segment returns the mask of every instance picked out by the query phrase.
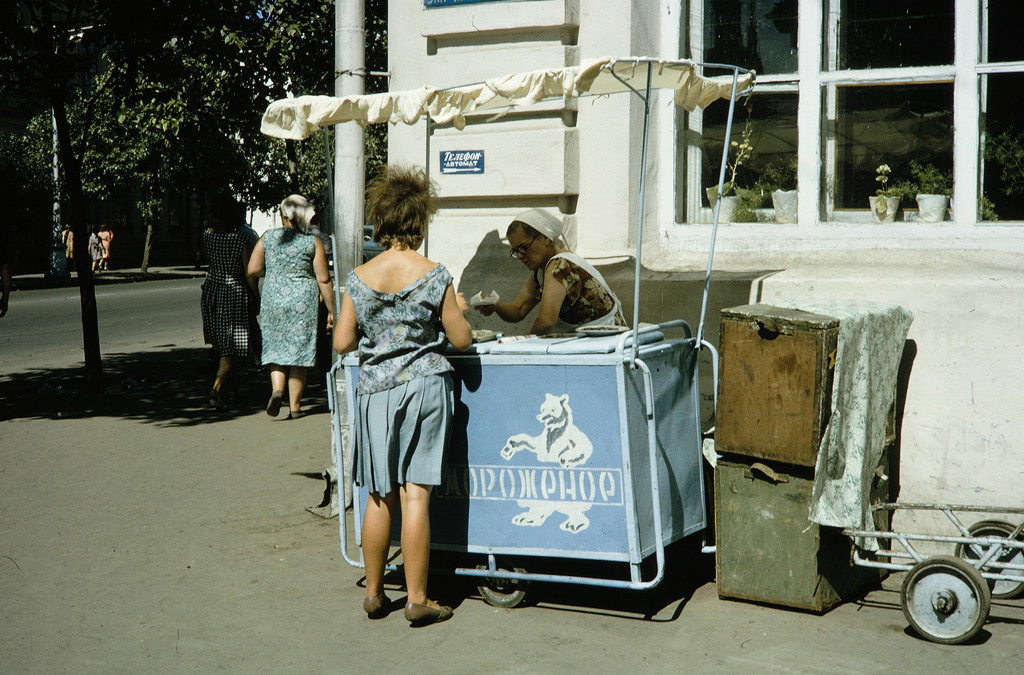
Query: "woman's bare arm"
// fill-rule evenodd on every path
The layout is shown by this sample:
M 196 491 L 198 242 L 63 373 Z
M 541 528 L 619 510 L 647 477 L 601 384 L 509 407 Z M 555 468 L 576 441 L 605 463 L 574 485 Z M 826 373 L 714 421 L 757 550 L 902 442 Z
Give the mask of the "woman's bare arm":
M 465 351 L 472 342 L 471 328 L 464 315 L 469 308 L 462 294 L 456 294 L 451 284 L 448 284 L 442 304 L 441 320 L 449 343 L 459 351 Z

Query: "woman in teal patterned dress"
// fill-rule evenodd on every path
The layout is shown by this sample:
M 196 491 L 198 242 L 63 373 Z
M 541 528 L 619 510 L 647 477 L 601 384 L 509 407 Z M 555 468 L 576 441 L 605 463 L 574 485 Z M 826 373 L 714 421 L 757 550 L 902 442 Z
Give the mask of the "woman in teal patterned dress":
M 333 292 L 323 245 L 318 238 L 307 233 L 314 211 L 306 199 L 299 195 L 291 195 L 282 202 L 280 209 L 281 227 L 267 230 L 254 247 L 248 269 L 247 280 L 255 295 L 259 298 L 259 311 L 262 334 L 262 363 L 270 368 L 272 393 L 266 409 L 269 416 L 278 416 L 287 387 L 290 420 L 301 416 L 301 399 L 306 379 L 307 368 L 315 365 L 318 303 L 322 299 L 327 308 L 328 330 L 333 326 Z M 262 295 L 258 292 L 258 279 L 265 276 Z
M 391 609 L 382 585 L 393 516 L 401 509 L 401 543 L 407 591 L 405 617 L 415 627 L 449 619 L 453 611 L 428 598 L 426 589 L 430 542 L 429 501 L 432 487 L 441 484 L 443 456 L 449 440 L 454 403 L 451 365 L 443 355 L 447 344 L 464 351 L 471 344 L 471 330 L 463 315 L 469 309 L 463 297 L 455 292 L 449 270 L 416 252 L 423 241 L 429 219 L 436 209 L 436 192 L 423 169 L 385 167 L 367 189 L 367 215 L 374 228 L 373 239 L 385 250 L 349 274 L 333 344 L 339 354 L 359 348 L 360 373 L 356 397 L 356 418 L 351 426 L 354 454 L 353 480 L 368 489 L 370 494 L 363 521 L 361 541 L 366 573 L 366 595 L 362 607 L 370 619 L 384 618 Z

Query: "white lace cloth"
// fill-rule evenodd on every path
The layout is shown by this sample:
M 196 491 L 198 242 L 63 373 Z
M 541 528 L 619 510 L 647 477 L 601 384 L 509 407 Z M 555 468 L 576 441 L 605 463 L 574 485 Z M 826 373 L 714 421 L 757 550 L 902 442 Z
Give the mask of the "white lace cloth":
M 905 340 L 914 315 L 903 307 L 860 300 L 804 297 L 798 298 L 773 299 L 772 304 L 838 318 L 840 323 L 830 419 L 822 439 L 816 463 L 810 515 L 812 521 L 821 525 L 867 529 L 874 529 L 870 511 L 870 493 L 874 474 L 884 447 L 888 413 L 894 401 L 894 391 Z M 873 549 L 877 541 L 872 539 L 861 544 Z

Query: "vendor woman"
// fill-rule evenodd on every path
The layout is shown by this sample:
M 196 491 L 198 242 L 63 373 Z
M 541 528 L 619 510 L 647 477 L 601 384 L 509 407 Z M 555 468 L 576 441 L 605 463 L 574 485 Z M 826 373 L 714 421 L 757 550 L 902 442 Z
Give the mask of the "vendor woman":
M 485 315 L 495 313 L 506 322 L 520 322 L 539 303 L 539 310 L 530 330 L 530 334 L 539 334 L 569 332 L 582 327 L 625 325 L 621 304 L 599 272 L 579 255 L 567 249 L 563 239 L 563 226 L 561 220 L 541 209 L 532 209 L 518 214 L 508 227 L 506 236 L 511 248 L 510 255 L 520 260 L 531 273 L 515 300 L 478 306 L 478 310 Z

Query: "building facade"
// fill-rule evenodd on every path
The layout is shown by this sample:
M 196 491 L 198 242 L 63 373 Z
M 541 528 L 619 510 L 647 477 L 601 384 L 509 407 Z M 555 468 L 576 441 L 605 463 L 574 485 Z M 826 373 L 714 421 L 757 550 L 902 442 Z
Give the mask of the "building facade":
M 912 500 L 1012 505 L 1024 476 L 1024 455 L 1015 446 L 1024 429 L 1017 413 L 1024 401 L 1014 390 L 1024 372 L 1018 361 L 1024 267 L 1024 116 L 1015 92 L 1024 84 L 1024 43 L 1011 33 L 1024 16 L 1020 0 L 669 0 L 597 2 L 592 0 L 391 0 L 389 6 L 390 90 L 466 84 L 512 72 L 577 65 L 589 58 L 639 56 L 733 64 L 757 70 L 757 87 L 735 110 L 727 179 L 741 202 L 718 231 L 708 338 L 717 340 L 718 308 L 786 296 L 831 294 L 900 304 L 914 312 L 901 393 L 902 486 Z M 526 274 L 501 241 L 514 213 L 535 206 L 558 210 L 568 227 L 570 244 L 611 276 L 622 296 L 631 296 L 632 274 L 624 271 L 636 241 L 643 109 L 637 97 L 622 95 L 529 108 L 468 121 L 465 130 L 419 126 L 390 129 L 389 161 L 428 165 L 441 193 L 441 209 L 432 226 L 427 253 L 449 266 L 465 293 L 495 289 L 504 297 L 515 296 Z M 711 231 L 707 188 L 716 183 L 728 108 L 722 103 L 688 115 L 659 93 L 652 104 L 644 221 L 642 321 L 681 317 L 696 323 Z M 773 190 L 795 188 L 795 217 L 784 217 L 771 200 Z M 917 204 L 918 192 L 952 199 L 929 218 Z M 870 197 L 900 196 L 900 206 L 889 215 L 871 206 Z

